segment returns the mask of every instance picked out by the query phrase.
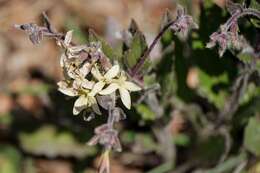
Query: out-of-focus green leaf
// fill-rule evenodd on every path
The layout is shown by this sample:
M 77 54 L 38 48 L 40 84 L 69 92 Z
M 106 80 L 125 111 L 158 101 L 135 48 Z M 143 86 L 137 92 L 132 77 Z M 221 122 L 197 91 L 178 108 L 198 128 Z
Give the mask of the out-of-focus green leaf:
M 156 117 L 154 112 L 151 111 L 149 107 L 143 104 L 140 104 L 136 106 L 136 109 L 137 111 L 141 116 L 143 120 L 155 120 Z
M 250 118 L 249 122 L 245 130 L 244 139 L 244 144 L 247 150 L 256 155 L 256 156 L 260 156 L 260 146 L 259 148 L 260 140 L 260 120 L 258 116 Z
M 175 144 L 179 146 L 188 146 L 190 144 L 190 140 L 189 136 L 185 134 L 180 133 L 176 135 L 175 135 L 173 139 Z
M 198 144 L 198 148 L 195 154 L 197 156 L 206 162 L 213 162 L 219 159 L 224 150 L 225 146 L 224 139 L 222 136 L 218 135 L 214 136 L 211 136 L 207 137 L 200 142 Z
M 142 55 L 143 53 L 147 48 L 147 43 L 146 43 L 144 35 L 140 32 L 136 32 L 133 37 L 132 42 L 129 49 L 126 54 L 125 56 L 125 60 L 128 67 L 130 67 L 130 68 L 134 66 Z
M 259 10 L 260 10 L 260 3 L 256 0 L 251 0 L 250 2 L 250 6 L 249 7 Z
M 195 51 L 197 49 L 201 49 L 205 48 L 205 47 L 202 41 L 200 40 L 194 40 L 192 43 L 192 47 Z
M 140 148 L 141 149 L 145 152 L 149 152 L 157 150 L 158 146 L 154 140 L 151 134 L 144 134 L 144 133 L 142 134 L 140 133 L 136 135 L 135 139 L 136 143 Z
M 254 83 L 250 83 L 247 88 L 246 92 L 244 94 L 241 99 L 241 104 L 243 104 L 247 103 L 253 99 L 255 97 L 259 96 L 260 94 L 260 87 L 257 87 Z
M 147 172 L 148 173 L 165 173 L 171 171 L 173 168 L 173 164 L 171 161 L 169 162 L 164 163 L 153 169 Z
M 23 164 L 23 168 L 25 173 L 37 173 L 37 169 L 34 164 L 35 164 L 33 159 L 29 158 L 25 160 L 24 160 Z
M 77 24 L 73 18 L 67 18 L 69 19 L 65 22 L 65 26 L 67 30 L 73 30 L 73 36 L 76 40 L 77 41 L 82 44 L 85 44 L 87 41 L 86 33 L 85 35 L 84 33 L 80 28 L 78 24 Z
M 250 6 L 248 7 L 255 9 L 259 11 L 260 9 L 260 5 L 259 1 L 255 0 L 250 0 Z M 254 26 L 258 28 L 260 28 L 260 19 L 254 18 L 252 18 L 250 19 Z
M 244 52 L 242 52 L 237 55 L 237 56 L 242 62 L 246 63 L 250 63 L 253 59 L 252 55 L 250 53 Z
M 10 113 L 5 113 L 1 114 L 0 112 L 0 125 L 10 125 L 11 124 L 13 119 Z
M 96 152 L 95 148 L 91 147 L 87 147 L 87 146 L 76 141 L 76 140 L 72 134 L 68 132 L 57 132 L 57 130 L 52 126 L 44 126 L 32 133 L 21 133 L 19 136 L 22 148 L 26 151 L 30 153 L 33 153 L 37 155 L 44 155 L 48 157 L 56 157 L 60 156 L 67 157 L 71 157 L 82 158 L 88 155 L 92 155 L 96 153 Z
M 20 90 L 19 92 L 22 94 L 28 94 L 32 95 L 37 96 L 44 94 L 46 94 L 50 91 L 51 87 L 51 86 L 45 83 L 34 83 L 36 84 L 28 85 Z
M 223 74 L 219 76 L 211 76 L 201 70 L 197 70 L 199 71 L 199 86 L 197 90 L 199 94 L 203 97 L 207 98 L 211 103 L 215 104 L 215 106 L 221 109 L 224 105 L 226 99 L 226 95 L 227 95 L 226 91 L 220 90 L 219 92 L 215 92 L 213 89 L 214 86 L 221 83 L 226 83 L 228 82 L 228 78 L 226 73 Z
M 135 132 L 133 131 L 125 131 L 123 132 L 122 133 L 120 138 L 123 142 L 124 143 L 133 143 L 135 139 Z
M 10 146 L 4 145 L 0 145 L 0 173 L 19 173 L 21 168 L 21 154 L 14 148 Z
M 207 173 L 225 173 L 230 172 L 242 162 L 246 159 L 246 155 L 243 153 L 238 156 L 232 157 L 227 160 L 224 162 L 218 165 L 216 165 L 218 166 L 212 169 L 208 170 L 207 169 Z

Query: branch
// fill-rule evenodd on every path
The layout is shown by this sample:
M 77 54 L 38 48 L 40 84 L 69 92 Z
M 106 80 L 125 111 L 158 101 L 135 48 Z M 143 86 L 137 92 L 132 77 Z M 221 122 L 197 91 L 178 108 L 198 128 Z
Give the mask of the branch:
M 136 64 L 130 71 L 130 75 L 133 77 L 139 72 L 143 65 L 145 61 L 148 57 L 151 52 L 159 40 L 163 35 L 176 21 L 177 20 L 175 20 L 170 22 L 166 25 L 165 25 L 155 38 L 149 47 L 143 54 L 141 58 L 140 58 Z

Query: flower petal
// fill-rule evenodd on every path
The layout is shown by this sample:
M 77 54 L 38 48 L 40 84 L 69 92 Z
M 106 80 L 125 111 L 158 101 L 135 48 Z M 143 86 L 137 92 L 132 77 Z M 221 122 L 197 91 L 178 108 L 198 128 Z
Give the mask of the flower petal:
M 101 112 L 97 103 L 93 104 L 92 103 L 92 107 L 91 105 L 93 111 L 97 114 L 100 115 L 101 115 Z
M 104 95 L 108 95 L 112 93 L 119 88 L 118 84 L 114 83 L 111 84 L 106 88 L 99 92 L 99 94 Z
M 71 87 L 69 87 L 67 83 L 65 81 L 61 81 L 56 84 L 60 87 L 57 89 L 64 94 L 72 97 L 75 96 L 79 95 L 78 94 L 78 92 Z
M 83 79 L 81 85 L 83 88 L 88 89 L 92 89 L 94 87 L 95 83 L 96 82 L 90 81 L 86 80 L 88 79 Z
M 101 81 L 100 81 L 96 83 L 90 93 L 88 93 L 92 96 L 96 96 L 95 95 L 102 90 L 105 85 L 105 82 Z
M 106 79 L 111 79 L 117 76 L 119 72 L 120 68 L 119 65 L 115 65 L 110 69 L 108 70 L 104 76 Z
M 125 88 L 130 91 L 140 91 L 141 89 L 139 86 L 132 82 L 125 81 L 124 84 L 124 88 Z
M 78 115 L 83 109 L 87 108 L 88 102 L 88 98 L 84 95 L 82 95 L 75 101 L 73 109 L 73 113 L 74 115 Z
M 67 57 L 66 57 L 65 53 L 63 53 L 60 58 L 60 66 L 63 67 L 65 66 L 65 61 Z
M 81 75 L 84 77 L 89 73 L 91 68 L 91 64 L 89 63 L 85 63 L 79 70 Z
M 64 42 L 65 46 L 69 46 L 72 39 L 72 37 L 73 31 L 71 30 L 67 32 L 65 37 Z
M 122 87 L 119 88 L 120 96 L 121 100 L 124 105 L 127 109 L 130 109 L 131 107 L 131 98 L 129 93 L 128 90 Z
M 103 79 L 103 76 L 102 75 L 96 66 L 94 66 L 91 70 L 92 75 L 98 80 L 99 80 L 99 81 Z

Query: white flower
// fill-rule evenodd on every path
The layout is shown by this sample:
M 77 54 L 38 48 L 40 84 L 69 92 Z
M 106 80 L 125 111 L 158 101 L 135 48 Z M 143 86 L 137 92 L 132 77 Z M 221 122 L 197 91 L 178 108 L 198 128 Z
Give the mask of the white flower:
M 122 102 L 126 108 L 130 109 L 131 107 L 131 99 L 129 91 L 137 91 L 141 90 L 141 88 L 135 84 L 131 82 L 127 81 L 126 82 L 127 78 L 124 72 L 121 72 L 119 79 L 113 79 L 110 85 L 106 88 L 99 92 L 99 94 L 104 95 L 108 95 L 114 92 L 118 89 L 120 94 L 120 99 L 121 97 Z
M 92 74 L 94 78 L 96 78 L 98 81 L 93 88 L 94 92 L 94 93 L 98 93 L 102 90 L 105 85 L 111 83 L 112 79 L 116 77 L 118 75 L 119 71 L 120 70 L 119 65 L 115 65 L 109 69 L 103 76 L 99 71 L 97 66 L 94 66 L 91 71 Z
M 91 107 L 94 112 L 98 114 L 101 114 L 95 96 L 100 89 L 99 90 L 99 85 L 98 85 L 91 81 L 87 81 L 87 79 L 84 80 L 86 81 L 75 80 L 71 83 L 65 82 L 67 81 L 62 81 L 58 82 L 58 86 L 59 86 L 58 90 L 64 94 L 72 97 L 79 96 L 77 100 L 75 101 L 73 109 L 73 113 L 74 115 L 78 115 L 81 111 L 89 107 Z M 91 88 L 91 92 L 90 90 Z
M 73 85 L 66 81 L 61 81 L 57 83 L 58 87 L 59 87 L 58 90 L 62 93 L 69 96 L 74 97 L 74 96 L 78 96 L 78 91 L 74 88 L 71 86 Z
M 73 113 L 74 115 L 78 115 L 81 111 L 89 107 L 91 107 L 94 112 L 100 115 L 101 113 L 95 97 L 94 98 L 93 93 L 89 92 L 91 93 L 84 94 L 82 95 L 75 101 L 73 109 Z

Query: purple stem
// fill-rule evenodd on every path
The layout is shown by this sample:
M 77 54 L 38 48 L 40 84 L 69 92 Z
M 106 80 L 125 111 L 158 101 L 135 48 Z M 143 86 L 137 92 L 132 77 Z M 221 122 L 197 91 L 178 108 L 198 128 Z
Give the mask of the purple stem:
M 148 57 L 151 52 L 159 40 L 167 30 L 170 27 L 178 20 L 175 20 L 168 23 L 168 24 L 164 26 L 155 38 L 149 47 L 143 54 L 136 64 L 131 68 L 129 74 L 134 78 L 138 73 L 142 67 L 145 61 Z

